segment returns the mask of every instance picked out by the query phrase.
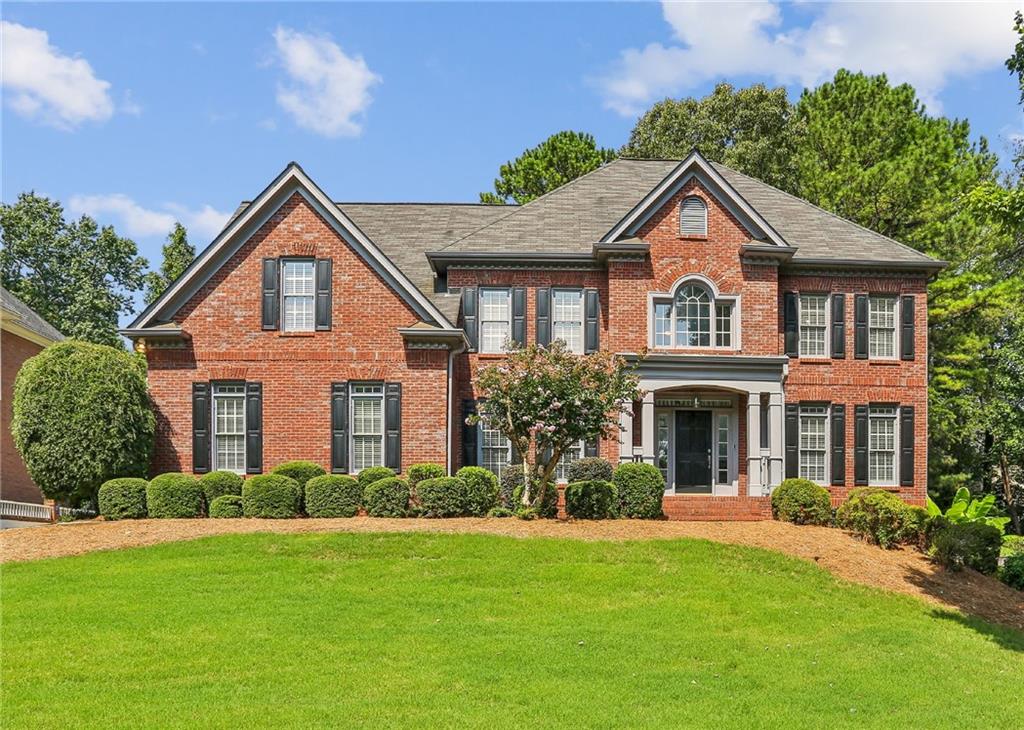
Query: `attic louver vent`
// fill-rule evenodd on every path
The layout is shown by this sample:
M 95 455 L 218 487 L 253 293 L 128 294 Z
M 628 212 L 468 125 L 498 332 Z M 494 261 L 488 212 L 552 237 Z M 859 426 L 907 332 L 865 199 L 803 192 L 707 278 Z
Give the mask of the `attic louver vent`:
M 707 236 L 707 211 L 705 203 L 699 197 L 687 197 L 680 205 L 680 235 L 687 236 Z

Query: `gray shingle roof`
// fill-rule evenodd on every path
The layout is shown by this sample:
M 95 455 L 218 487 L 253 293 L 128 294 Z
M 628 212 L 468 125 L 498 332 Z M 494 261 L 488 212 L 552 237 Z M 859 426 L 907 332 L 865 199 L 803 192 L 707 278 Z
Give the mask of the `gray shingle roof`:
M 20 325 L 49 340 L 58 341 L 65 339 L 62 334 L 39 315 L 6 289 L 0 286 L 0 306 L 2 306 L 4 319 L 11 317 Z

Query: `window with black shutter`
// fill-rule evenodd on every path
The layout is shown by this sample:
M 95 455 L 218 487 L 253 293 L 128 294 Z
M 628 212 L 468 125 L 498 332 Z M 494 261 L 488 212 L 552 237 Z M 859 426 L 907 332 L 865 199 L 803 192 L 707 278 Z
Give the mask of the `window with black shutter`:
M 396 472 L 401 472 L 401 400 L 402 388 L 401 383 L 387 383 L 385 387 L 385 465 Z
M 330 331 L 332 326 L 332 259 L 318 259 L 316 263 L 316 291 L 315 314 L 315 328 L 319 331 Z
M 795 403 L 786 403 L 785 408 L 785 472 L 786 478 L 797 478 L 799 473 L 799 405 Z
M 909 361 L 915 359 L 915 298 L 912 296 L 903 296 L 901 303 L 901 359 Z
M 331 386 L 331 469 L 332 473 L 347 473 L 349 469 L 349 392 L 348 382 L 333 382 Z
M 845 466 L 846 440 L 845 405 L 833 403 L 831 407 L 831 484 L 836 485 L 846 485 L 846 470 Z
M 599 293 L 596 288 L 589 288 L 584 290 L 585 321 L 584 334 L 584 352 L 589 354 L 598 351 L 600 346 L 599 337 L 599 320 L 600 306 Z
M 261 318 L 263 330 L 275 330 L 279 328 L 279 260 L 275 258 L 264 258 L 262 262 L 261 293 Z
M 551 295 L 551 290 L 546 287 L 536 289 L 535 315 L 536 341 L 538 345 L 546 346 L 550 344 L 551 340 L 551 322 L 550 317 Z
M 192 387 L 192 447 L 193 463 L 192 467 L 194 473 L 205 473 L 210 471 L 211 448 L 210 433 L 210 415 L 211 411 L 210 394 L 210 384 L 205 382 L 193 382 Z
M 262 384 L 258 382 L 246 382 L 245 387 L 245 472 L 251 474 L 261 474 L 263 469 L 262 412 Z
M 799 353 L 798 305 L 798 295 L 794 292 L 786 292 L 784 295 L 783 308 L 784 306 L 784 346 L 785 354 L 790 357 L 797 357 Z

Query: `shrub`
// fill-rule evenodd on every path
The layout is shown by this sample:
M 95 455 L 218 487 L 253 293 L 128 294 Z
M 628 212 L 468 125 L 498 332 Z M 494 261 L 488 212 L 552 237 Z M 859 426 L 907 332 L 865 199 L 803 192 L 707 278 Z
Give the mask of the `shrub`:
M 457 517 L 467 513 L 468 505 L 468 485 L 463 479 L 456 477 L 438 477 L 421 481 L 417 487 L 417 495 L 422 515 L 426 517 Z
M 295 517 L 299 515 L 301 491 L 297 481 L 282 474 L 267 474 L 254 477 L 245 481 L 242 494 L 244 517 L 250 517 L 280 519 Z
M 665 482 L 661 471 L 652 464 L 642 463 L 623 463 L 615 471 L 613 481 L 616 487 L 620 503 L 620 513 L 622 517 L 653 519 L 662 516 L 662 501 L 665 489 Z
M 887 549 L 901 543 L 916 542 L 919 538 L 919 518 L 917 513 L 911 512 L 911 508 L 896 495 L 882 489 L 874 488 L 858 488 L 850 492 L 848 500 L 839 507 L 836 516 L 838 526 L 861 536 L 873 543 Z
M 613 478 L 613 468 L 607 460 L 596 457 L 584 457 L 569 464 L 567 476 L 568 483 L 600 480 L 598 481 L 610 482 Z
M 94 500 L 101 484 L 117 477 L 144 477 L 148 470 L 155 426 L 155 420 L 147 390 L 145 357 L 122 349 L 75 340 L 69 340 L 52 345 L 24 362 L 15 379 L 11 428 L 14 442 L 34 482 L 48 498 L 75 503 Z
M 1019 591 L 1024 591 L 1024 552 L 1016 552 L 1006 557 L 1002 567 L 999 572 L 999 577 L 1002 582 Z
M 408 470 L 408 480 L 411 489 L 415 490 L 418 484 L 425 480 L 438 478 L 446 476 L 446 469 L 440 465 L 431 463 L 421 463 L 410 466 Z
M 147 486 L 146 480 L 139 478 L 120 478 L 109 480 L 102 484 L 99 490 L 99 513 L 108 520 L 133 519 L 145 518 L 147 514 L 146 492 Z
M 356 479 L 348 475 L 325 475 L 310 478 L 306 483 L 304 492 L 306 513 L 311 517 L 321 518 L 340 517 L 354 517 L 358 512 L 361 504 L 363 492 Z
M 146 499 L 149 516 L 153 518 L 190 518 L 203 516 L 204 498 L 202 488 L 194 477 L 180 473 L 166 473 L 156 477 L 150 481 L 147 487 Z
M 319 465 L 313 462 L 300 460 L 296 460 L 282 463 L 276 466 L 269 472 L 272 474 L 279 474 L 291 478 L 296 481 L 299 486 L 300 490 L 304 490 L 307 482 L 313 478 L 325 475 L 325 470 Z
M 501 472 L 499 488 L 499 498 L 502 505 L 514 511 L 521 506 L 516 495 L 521 493 L 521 489 L 524 481 L 523 476 L 524 472 L 522 464 L 515 464 L 505 467 Z M 535 471 L 531 483 L 531 490 L 535 490 L 538 479 Z
M 216 471 L 205 474 L 199 478 L 199 482 L 209 506 L 216 498 L 225 495 L 241 496 L 244 479 L 236 473 L 227 471 Z
M 488 513 L 486 517 L 495 518 L 506 518 L 511 517 L 516 513 L 505 507 L 500 506 L 492 508 Z
M 532 504 L 524 507 L 521 503 L 523 485 L 518 486 L 514 492 L 512 503 L 517 512 L 524 510 L 531 510 L 532 514 L 524 519 L 545 518 L 556 518 L 558 513 L 558 487 L 553 483 L 548 481 L 541 495 L 538 483 L 532 484 L 533 494 Z
M 996 573 L 1002 537 L 999 528 L 980 522 L 950 522 L 944 518 L 938 518 L 943 521 L 933 530 L 931 540 L 931 552 L 938 562 L 947 567 L 957 570 L 966 566 L 987 574 Z
M 578 519 L 605 519 L 617 516 L 618 510 L 618 494 L 616 488 L 611 482 L 600 480 L 594 480 L 569 483 L 565 490 L 565 508 L 568 515 Z
M 243 503 L 243 499 L 240 495 L 232 494 L 223 494 L 213 499 L 209 505 L 209 516 L 212 518 L 240 518 L 244 515 Z
M 796 524 L 829 525 L 832 519 L 832 510 L 829 492 L 824 488 L 807 479 L 790 478 L 783 481 L 772 493 L 771 500 L 773 515 L 775 519 Z
M 375 517 L 405 517 L 409 511 L 410 490 L 407 481 L 397 477 L 389 477 L 382 479 L 378 479 L 368 486 L 364 494 L 364 504 L 369 515 Z
M 517 518 L 526 521 L 531 521 L 541 517 L 537 509 L 532 507 L 519 507 L 514 513 Z
M 382 479 L 391 478 L 396 476 L 395 472 L 390 468 L 382 467 L 371 467 L 364 469 L 359 472 L 357 477 L 359 485 L 363 488 L 365 494 L 366 488 L 377 481 Z
M 497 477 L 489 470 L 479 467 L 467 466 L 458 470 L 456 476 L 466 483 L 466 497 L 465 514 L 472 516 L 483 516 L 492 508 L 497 505 L 499 496 L 499 486 Z

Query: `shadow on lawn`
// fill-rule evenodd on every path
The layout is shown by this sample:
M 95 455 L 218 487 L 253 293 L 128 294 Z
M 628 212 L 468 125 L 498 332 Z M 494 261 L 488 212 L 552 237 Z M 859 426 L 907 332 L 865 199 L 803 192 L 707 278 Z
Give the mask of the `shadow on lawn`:
M 997 625 L 985 620 L 948 610 L 936 609 L 931 613 L 934 617 L 955 622 L 972 629 L 984 635 L 1004 648 L 1019 652 L 1024 652 L 1024 634 L 1003 626 Z

